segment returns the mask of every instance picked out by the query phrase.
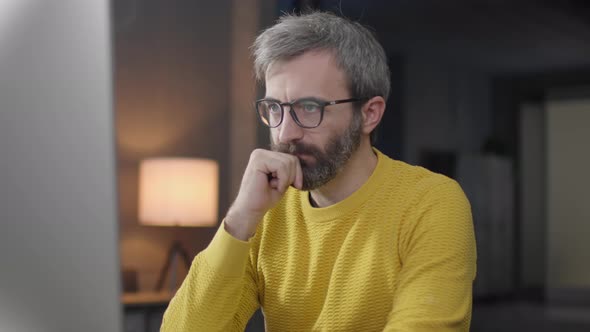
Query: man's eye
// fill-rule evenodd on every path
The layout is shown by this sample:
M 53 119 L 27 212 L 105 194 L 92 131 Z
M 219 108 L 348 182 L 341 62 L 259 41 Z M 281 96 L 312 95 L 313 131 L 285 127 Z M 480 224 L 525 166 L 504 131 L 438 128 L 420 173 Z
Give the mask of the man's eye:
M 319 111 L 320 108 L 319 105 L 311 103 L 307 103 L 302 105 L 305 112 L 311 113 Z
M 269 111 L 269 112 L 274 113 L 278 113 L 282 110 L 281 109 L 280 105 L 276 104 L 271 104 L 267 106 Z

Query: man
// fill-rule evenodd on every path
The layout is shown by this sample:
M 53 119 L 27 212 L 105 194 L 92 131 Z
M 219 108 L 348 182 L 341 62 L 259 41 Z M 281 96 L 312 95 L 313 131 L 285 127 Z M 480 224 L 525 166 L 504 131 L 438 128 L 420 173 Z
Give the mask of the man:
M 390 86 L 385 53 L 371 33 L 361 25 L 330 14 L 317 12 L 298 16 L 285 16 L 259 36 L 254 45 L 255 67 L 258 78 L 266 84 L 266 97 L 255 104 L 261 121 L 270 128 L 272 151 L 256 150 L 252 153 L 237 196 L 210 245 L 195 258 L 188 275 L 168 307 L 163 320 L 162 331 L 242 331 L 254 311 L 262 306 L 267 331 L 467 331 L 470 325 L 472 284 L 475 274 L 475 244 L 469 204 L 457 183 L 441 175 L 391 159 L 372 147 L 372 134 L 382 118 Z

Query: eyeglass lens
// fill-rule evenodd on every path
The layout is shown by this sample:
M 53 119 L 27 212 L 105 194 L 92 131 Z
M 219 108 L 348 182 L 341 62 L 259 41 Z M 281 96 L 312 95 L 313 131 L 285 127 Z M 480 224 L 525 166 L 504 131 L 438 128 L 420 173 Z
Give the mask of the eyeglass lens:
M 297 101 L 289 105 L 291 109 L 295 114 L 293 115 L 297 118 L 295 120 L 301 127 L 314 127 L 318 126 L 321 120 L 321 115 L 322 105 L 319 104 L 313 101 Z M 280 125 L 284 115 L 284 110 L 278 102 L 272 101 L 260 101 L 257 105 L 257 110 L 263 123 L 272 128 Z

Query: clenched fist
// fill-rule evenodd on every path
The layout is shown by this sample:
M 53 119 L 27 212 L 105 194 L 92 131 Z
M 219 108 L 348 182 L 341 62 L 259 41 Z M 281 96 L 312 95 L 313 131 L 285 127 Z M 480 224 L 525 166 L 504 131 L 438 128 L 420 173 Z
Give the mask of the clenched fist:
M 229 210 L 225 219 L 225 229 L 233 236 L 246 242 L 254 233 L 258 224 L 262 219 L 265 213 L 279 201 L 290 185 L 302 189 L 303 176 L 299 160 L 296 156 L 284 153 L 257 149 L 252 152 L 241 183 L 240 189 L 236 198 Z

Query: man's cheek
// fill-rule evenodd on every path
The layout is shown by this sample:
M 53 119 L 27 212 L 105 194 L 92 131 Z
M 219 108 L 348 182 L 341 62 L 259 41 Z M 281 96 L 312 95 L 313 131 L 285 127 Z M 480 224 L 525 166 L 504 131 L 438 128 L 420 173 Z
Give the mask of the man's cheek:
M 273 129 L 270 129 L 269 137 L 270 139 L 270 143 L 274 145 L 275 143 L 276 141 L 277 143 L 278 132 L 276 128 L 271 128 Z

